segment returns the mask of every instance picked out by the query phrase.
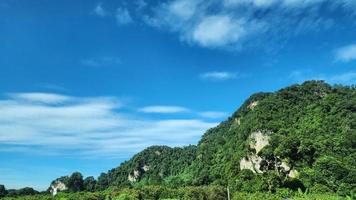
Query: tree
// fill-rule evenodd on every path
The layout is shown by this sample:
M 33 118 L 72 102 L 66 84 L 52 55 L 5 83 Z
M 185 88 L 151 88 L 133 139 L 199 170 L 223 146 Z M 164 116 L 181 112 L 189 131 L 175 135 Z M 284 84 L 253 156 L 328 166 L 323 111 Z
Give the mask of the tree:
M 320 158 L 316 161 L 314 165 L 315 175 L 315 181 L 318 183 L 325 185 L 335 191 L 339 188 L 338 187 L 344 178 L 348 177 L 349 170 L 344 167 L 342 162 L 335 158 L 331 156 L 325 156 Z
M 108 176 L 106 173 L 101 173 L 96 184 L 96 189 L 98 190 L 102 190 L 106 189 L 109 185 Z
M 84 187 L 84 183 L 82 174 L 78 172 L 74 172 L 69 178 L 68 182 L 68 186 L 67 186 L 69 191 L 74 192 L 83 191 Z
M 85 178 L 83 183 L 84 185 L 84 189 L 85 191 L 89 191 L 91 192 L 95 191 L 96 181 L 93 176 L 88 176 L 90 177 Z
M 39 192 L 35 190 L 34 189 L 29 187 L 24 187 L 26 188 L 16 189 L 18 190 L 14 189 L 7 190 L 6 195 L 10 197 L 24 196 L 28 195 L 32 195 L 39 194 Z
M 4 185 L 0 185 L 0 198 L 5 197 L 7 193 L 6 189 Z

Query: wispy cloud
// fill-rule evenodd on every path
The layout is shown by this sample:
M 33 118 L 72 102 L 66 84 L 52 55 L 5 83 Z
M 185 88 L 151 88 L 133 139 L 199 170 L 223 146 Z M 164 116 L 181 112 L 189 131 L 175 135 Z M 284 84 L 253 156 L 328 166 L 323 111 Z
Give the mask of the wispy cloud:
M 352 44 L 340 48 L 336 50 L 336 59 L 337 61 L 348 62 L 354 60 L 356 60 L 356 44 Z
M 21 100 L 32 102 L 43 103 L 51 104 L 62 103 L 70 100 L 70 97 L 62 95 L 57 94 L 45 93 L 17 93 L 13 94 L 9 94 L 9 96 L 16 99 Z
M 107 11 L 103 8 L 102 3 L 98 3 L 95 7 L 93 11 L 94 13 L 95 14 L 101 17 L 104 17 L 108 15 Z
M 295 81 L 299 82 L 303 82 L 307 80 L 323 80 L 331 84 L 348 84 L 346 85 L 352 84 L 356 84 L 356 72 L 351 71 L 338 74 L 331 75 L 327 75 L 320 73 L 316 73 L 310 70 L 295 70 L 290 73 L 289 78 Z
M 207 112 L 203 112 L 197 113 L 201 116 L 207 118 L 215 119 L 216 118 L 223 118 L 227 116 L 227 113 L 223 112 L 211 111 L 205 111 Z
M 141 0 L 132 4 L 132 6 L 122 5 L 114 11 L 110 13 L 104 9 L 101 3 L 97 4 L 93 12 L 100 16 L 110 16 L 115 17 L 118 24 L 123 25 L 131 23 L 135 21 L 141 21 L 148 25 L 158 29 L 172 32 L 177 34 L 181 41 L 194 45 L 210 48 L 216 48 L 232 50 L 238 50 L 245 46 L 257 46 L 267 48 L 280 44 L 292 37 L 305 33 L 329 30 L 341 23 L 336 23 L 335 12 L 338 12 L 338 16 L 350 18 L 356 15 L 356 3 L 352 0 L 341 0 L 337 1 L 321 0 L 225 0 L 221 1 L 211 0 L 170 0 L 162 2 L 153 3 Z
M 245 36 L 246 32 L 245 21 L 242 19 L 234 19 L 228 15 L 218 15 L 216 16 L 212 16 L 206 17 L 194 28 L 193 33 L 192 39 L 198 43 L 202 46 L 212 47 L 215 46 L 221 46 L 237 42 L 243 37 Z
M 129 24 L 133 22 L 133 19 L 129 9 L 125 7 L 118 7 L 110 10 L 104 9 L 103 5 L 102 3 L 98 3 L 95 7 L 93 11 L 94 14 L 100 17 L 109 17 L 114 18 L 119 26 L 125 25 Z M 135 5 L 138 8 L 134 11 L 139 12 L 144 8 L 147 4 L 142 0 L 138 1 L 137 1 Z
M 165 106 L 160 105 L 156 106 L 149 106 L 139 109 L 140 112 L 149 113 L 185 113 L 191 111 L 187 108 L 178 106 Z
M 203 118 L 199 117 L 186 119 L 177 119 L 173 118 L 157 119 L 144 118 L 134 113 L 124 112 L 122 108 L 125 106 L 120 100 L 110 97 L 80 97 L 66 96 L 58 94 L 36 93 L 20 93 L 8 95 L 6 99 L 0 100 L 0 143 L 2 147 L 0 151 L 22 152 L 44 154 L 54 154 L 76 156 L 97 156 L 118 157 L 137 152 L 150 145 L 161 145 L 180 146 L 195 143 L 205 131 L 218 123 L 206 122 Z M 181 107 L 164 107 L 155 106 L 143 108 L 142 112 L 164 112 L 168 113 L 189 111 L 189 109 Z
M 131 16 L 129 12 L 126 8 L 117 8 L 115 16 L 116 18 L 117 23 L 120 25 L 125 25 L 131 23 L 133 21 Z
M 232 72 L 220 71 L 213 71 L 211 72 L 207 72 L 200 74 L 200 78 L 204 80 L 219 81 L 223 81 L 237 78 L 237 74 Z
M 152 12 L 137 15 L 148 25 L 163 30 L 171 31 L 178 34 L 181 40 L 188 43 L 210 48 L 241 49 L 242 45 L 247 44 L 253 46 L 261 42 L 285 40 L 296 35 L 314 31 L 327 30 L 338 23 L 334 23 L 333 13 L 337 11 L 347 16 L 356 11 L 356 5 L 349 0 L 343 0 L 332 2 L 325 0 L 317 0 L 313 1 L 307 0 L 229 0 L 220 1 L 210 0 L 205 1 L 201 0 L 171 0 L 167 2 L 149 5 Z
M 104 56 L 100 57 L 94 57 L 81 60 L 80 63 L 83 65 L 91 67 L 111 66 L 116 65 L 120 65 L 122 62 L 120 58 L 111 56 Z

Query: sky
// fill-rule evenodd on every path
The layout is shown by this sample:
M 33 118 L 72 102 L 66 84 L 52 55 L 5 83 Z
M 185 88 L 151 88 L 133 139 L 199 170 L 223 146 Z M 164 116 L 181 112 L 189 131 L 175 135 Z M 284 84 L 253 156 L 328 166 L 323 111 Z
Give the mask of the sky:
M 324 80 L 331 84 L 351 85 L 356 83 L 356 1 L 352 0 L 149 0 L 38 0 L 34 1 L 20 0 L 0 0 L 0 183 L 9 188 L 19 188 L 28 186 L 44 191 L 55 178 L 79 171 L 85 176 L 96 176 L 116 166 L 136 153 L 151 145 L 183 146 L 197 143 L 204 132 L 227 118 L 254 92 L 271 92 L 295 83 L 313 79 Z

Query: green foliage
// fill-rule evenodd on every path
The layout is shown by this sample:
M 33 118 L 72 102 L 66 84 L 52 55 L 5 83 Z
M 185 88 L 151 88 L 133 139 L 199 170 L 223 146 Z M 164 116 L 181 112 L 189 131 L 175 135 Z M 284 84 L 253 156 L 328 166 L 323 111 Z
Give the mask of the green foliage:
M 6 191 L 6 196 L 10 197 L 23 196 L 30 195 L 34 195 L 39 194 L 39 192 L 35 190 L 34 189 L 29 187 L 24 187 L 26 188 L 16 189 L 18 190 L 12 189 L 10 189 Z
M 123 163 L 118 167 L 111 170 L 107 173 L 104 173 L 99 176 L 97 186 L 98 189 L 104 189 L 110 186 L 122 187 L 129 187 L 133 185 L 155 185 L 163 183 L 166 177 L 179 175 L 186 168 L 190 165 L 195 158 L 196 152 L 196 146 L 191 145 L 183 148 L 172 148 L 165 146 L 152 146 L 137 154 L 131 159 Z M 138 175 L 135 181 L 130 182 L 128 178 L 130 175 L 135 177 L 134 170 Z
M 351 190 L 355 189 L 356 143 L 356 87 L 330 86 L 321 81 L 309 81 L 299 85 L 294 85 L 273 93 L 259 93 L 250 97 L 232 117 L 210 130 L 204 135 L 199 143 L 197 151 L 197 157 L 188 169 L 194 178 L 192 182 L 196 185 L 207 185 L 211 184 L 232 185 L 234 191 L 245 191 L 249 192 L 264 191 L 275 192 L 277 188 L 289 188 L 295 190 L 300 187 L 303 191 L 306 187 L 312 188 L 314 186 L 319 188 L 313 188 L 317 191 L 322 188 L 344 195 L 349 194 Z M 255 175 L 239 169 L 239 161 L 244 157 L 255 153 L 249 146 L 250 141 L 249 136 L 253 131 L 261 131 L 270 136 L 269 144 L 258 154 L 262 159 L 261 168 L 265 173 Z M 283 162 L 287 162 L 290 168 L 300 171 L 300 177 L 290 180 L 281 168 L 276 168 L 276 164 Z M 253 108 L 249 107 L 254 101 L 257 105 Z M 277 170 L 277 174 L 272 172 Z
M 67 185 L 68 189 L 70 192 L 74 192 L 83 191 L 84 189 L 84 183 L 82 174 L 78 172 L 75 172 L 69 177 Z
M 108 190 L 97 192 L 84 192 L 68 193 L 66 192 L 60 193 L 54 197 L 47 194 L 26 196 L 10 197 L 5 197 L 4 200 L 159 200 L 204 200 L 227 200 L 227 193 L 226 188 L 215 186 L 184 187 L 175 189 L 158 186 L 146 186 L 141 188 L 116 190 Z M 251 193 L 245 192 L 239 192 L 231 193 L 230 195 L 232 200 L 280 200 L 284 199 L 299 200 L 351 200 L 354 196 L 341 197 L 331 193 L 314 193 L 310 194 L 307 192 L 294 192 L 290 190 L 282 189 L 278 189 L 276 193 L 264 192 L 255 192 Z
M 83 186 L 85 191 L 94 192 L 96 187 L 96 179 L 95 181 L 94 177 L 90 176 L 90 177 L 85 178 L 83 182 Z
M 7 195 L 7 191 L 4 185 L 0 185 L 0 198 L 5 197 Z

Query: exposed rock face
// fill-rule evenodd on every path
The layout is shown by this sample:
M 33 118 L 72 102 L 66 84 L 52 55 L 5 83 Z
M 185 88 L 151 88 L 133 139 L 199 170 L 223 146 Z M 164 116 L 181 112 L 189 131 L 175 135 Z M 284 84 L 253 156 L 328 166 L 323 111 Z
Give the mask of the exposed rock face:
M 293 169 L 294 170 L 290 170 L 288 174 L 288 177 L 293 178 L 297 178 L 299 176 L 299 172 L 297 170 Z
M 234 123 L 238 125 L 238 127 L 241 123 L 241 118 L 234 118 Z
M 128 179 L 130 182 L 134 182 L 138 181 L 138 180 L 144 172 L 146 172 L 150 170 L 150 166 L 149 165 L 145 165 L 140 168 L 144 171 L 139 172 L 141 171 L 138 170 L 134 170 L 133 173 L 134 174 L 130 174 L 128 175 Z
M 51 187 L 50 191 L 54 197 L 58 192 L 62 191 L 67 190 L 67 189 L 66 185 L 62 182 L 60 181 L 56 181 L 50 185 L 50 189 Z
M 258 101 L 255 101 L 251 103 L 248 105 L 248 108 L 252 110 L 258 105 Z
M 237 117 L 239 118 L 235 117 L 231 126 L 230 125 L 229 131 L 230 131 L 235 128 L 241 125 L 241 117 Z
M 146 165 L 145 165 L 142 167 L 143 171 L 147 172 L 148 170 L 149 172 L 150 166 Z
M 129 174 L 128 179 L 130 182 L 136 182 L 140 176 L 140 172 L 138 170 L 134 170 L 133 175 Z
M 263 148 L 269 144 L 269 136 L 264 134 L 260 131 L 256 132 L 253 132 L 250 136 L 251 141 L 250 146 L 250 148 L 255 150 L 255 153 L 254 153 L 246 158 L 241 159 L 240 164 L 240 169 L 248 169 L 254 172 L 255 173 L 263 173 L 263 171 L 261 171 L 260 167 L 262 160 L 262 158 L 257 155 Z
M 253 155 L 246 158 L 241 159 L 240 164 L 240 169 L 248 169 L 255 173 L 263 173 L 260 169 L 260 164 L 262 160 L 259 156 Z
M 256 154 L 258 154 L 262 149 L 263 148 L 269 144 L 269 136 L 264 134 L 260 131 L 259 131 L 251 134 L 250 138 L 251 138 L 253 142 L 250 143 L 250 147 L 256 151 Z
M 286 175 L 291 178 L 297 178 L 299 176 L 299 172 L 295 169 L 292 169 L 286 162 L 282 161 L 277 167 L 277 168 L 279 171 L 283 171 L 288 174 Z
M 269 145 L 269 138 L 270 138 L 268 134 L 265 134 L 260 131 L 256 132 L 253 132 L 250 136 L 251 141 L 249 145 L 251 149 L 256 150 L 252 154 L 240 160 L 240 169 L 248 169 L 255 173 L 263 173 L 264 171 L 261 167 L 261 163 L 263 160 L 262 158 L 258 156 L 258 154 L 262 149 L 268 145 Z M 276 157 L 275 160 L 267 160 L 267 163 L 272 164 L 274 165 L 274 169 L 279 172 L 283 172 L 287 174 L 288 177 L 292 178 L 296 178 L 299 174 L 297 170 L 293 169 L 289 166 L 287 162 L 281 160 L 280 158 Z
M 280 165 L 281 168 L 286 172 L 290 171 L 290 167 L 286 162 L 282 161 L 282 163 Z

